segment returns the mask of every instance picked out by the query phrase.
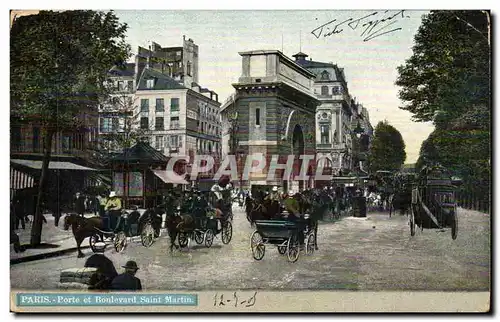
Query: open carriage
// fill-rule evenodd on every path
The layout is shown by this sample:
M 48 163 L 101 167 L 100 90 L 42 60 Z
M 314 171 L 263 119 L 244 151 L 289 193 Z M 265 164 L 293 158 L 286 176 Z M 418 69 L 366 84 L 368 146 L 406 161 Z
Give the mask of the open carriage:
M 140 240 L 143 246 L 148 247 L 152 245 L 156 238 L 160 236 L 160 229 L 162 224 L 163 208 L 161 206 L 148 210 L 134 208 L 122 211 L 116 233 L 113 231 L 107 231 L 94 228 L 96 232 L 89 240 L 89 244 L 92 251 L 96 252 L 96 244 L 100 242 L 112 242 L 114 247 L 117 252 L 122 252 L 130 241 L 138 241 Z
M 307 255 L 313 254 L 315 249 L 315 239 L 314 230 L 309 220 L 309 216 L 305 215 L 304 219 L 300 221 L 290 221 L 285 219 L 281 220 L 259 220 L 255 221 L 256 230 L 251 235 L 250 240 L 253 258 L 260 261 L 265 255 L 266 245 L 274 245 L 278 248 L 278 252 L 282 255 L 287 254 L 288 261 L 295 262 L 299 259 L 300 250 L 299 233 L 302 230 L 304 234 L 305 251 Z
M 461 180 L 453 180 L 450 174 L 443 167 L 425 168 L 419 177 L 417 186 L 412 189 L 412 198 L 411 202 L 409 223 L 411 236 L 415 236 L 415 226 L 419 227 L 423 230 L 424 228 L 433 229 L 438 229 L 451 228 L 452 239 L 456 240 L 458 233 L 458 226 L 457 205 L 455 197 L 456 185 L 460 184 Z

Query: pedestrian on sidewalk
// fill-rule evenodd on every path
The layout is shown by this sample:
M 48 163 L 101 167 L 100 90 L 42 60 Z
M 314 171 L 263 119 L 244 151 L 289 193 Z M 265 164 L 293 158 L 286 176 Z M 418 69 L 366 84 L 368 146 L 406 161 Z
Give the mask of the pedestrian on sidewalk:
M 84 217 L 85 209 L 85 196 L 82 194 L 78 192 L 77 192 L 75 196 L 75 212 L 79 215 L 83 217 Z
M 125 268 L 125 272 L 121 274 L 114 278 L 111 284 L 111 290 L 130 291 L 138 291 L 142 290 L 142 285 L 140 279 L 135 276 L 139 268 L 138 267 L 136 261 L 128 261 L 125 266 L 121 266 Z

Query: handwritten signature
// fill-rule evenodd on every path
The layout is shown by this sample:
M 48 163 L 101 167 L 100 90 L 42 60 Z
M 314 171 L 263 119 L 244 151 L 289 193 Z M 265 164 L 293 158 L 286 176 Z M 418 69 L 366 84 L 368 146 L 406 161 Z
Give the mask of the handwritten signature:
M 244 297 L 239 297 L 237 292 L 235 292 L 231 295 L 226 297 L 222 294 L 216 293 L 214 297 L 214 306 L 219 306 L 233 305 L 234 307 L 238 307 L 238 305 L 248 307 L 254 306 L 256 302 L 256 300 L 257 292 L 254 292 L 254 294 L 248 298 Z
M 386 30 L 391 26 L 397 22 L 397 18 L 411 18 L 405 14 L 405 10 L 401 10 L 392 15 L 386 15 L 389 11 L 388 9 L 382 13 L 381 17 L 377 11 L 360 18 L 354 19 L 355 18 L 350 18 L 336 24 L 337 18 L 318 27 L 311 32 L 318 40 L 321 36 L 328 37 L 332 35 L 341 33 L 345 30 L 341 26 L 347 23 L 347 24 L 353 31 L 360 27 L 362 31 L 360 36 L 364 37 L 363 41 L 365 42 L 388 33 L 394 32 L 403 29 L 400 27 L 389 30 Z M 382 19 L 369 20 L 367 18 L 378 15 Z

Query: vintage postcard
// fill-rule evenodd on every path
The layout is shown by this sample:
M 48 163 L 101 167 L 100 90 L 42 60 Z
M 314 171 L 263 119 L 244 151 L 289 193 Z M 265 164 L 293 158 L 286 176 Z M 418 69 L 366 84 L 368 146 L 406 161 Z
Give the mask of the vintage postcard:
M 12 312 L 323 312 L 489 312 L 491 285 L 491 206 L 492 202 L 491 127 L 491 12 L 486 10 L 106 10 L 10 10 L 10 307 Z

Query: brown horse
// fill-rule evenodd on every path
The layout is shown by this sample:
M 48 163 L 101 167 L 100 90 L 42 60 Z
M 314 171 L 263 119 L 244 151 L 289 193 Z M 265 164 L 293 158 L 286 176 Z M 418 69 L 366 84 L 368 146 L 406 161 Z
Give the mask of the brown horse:
M 103 240 L 103 234 L 100 229 L 103 229 L 103 223 L 102 218 L 98 217 L 85 218 L 73 213 L 65 216 L 64 219 L 64 230 L 68 230 L 71 225 L 73 235 L 77 244 L 78 258 L 84 257 L 84 255 L 81 251 L 81 244 L 85 238 L 93 236 L 97 234 L 100 238 L 100 240 Z

